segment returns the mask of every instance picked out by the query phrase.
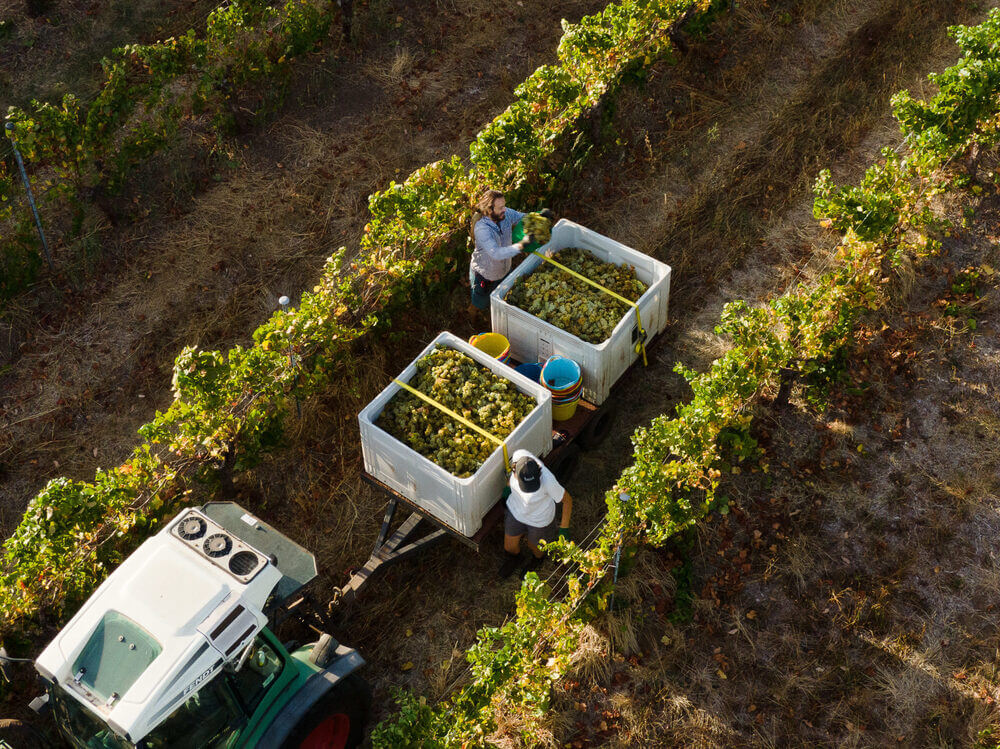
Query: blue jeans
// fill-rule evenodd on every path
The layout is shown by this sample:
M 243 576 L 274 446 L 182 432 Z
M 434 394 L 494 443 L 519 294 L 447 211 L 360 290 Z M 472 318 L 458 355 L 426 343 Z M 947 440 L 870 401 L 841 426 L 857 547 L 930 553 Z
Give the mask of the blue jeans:
M 490 308 L 489 298 L 491 293 L 500 283 L 502 279 L 494 281 L 489 281 L 477 273 L 470 271 L 471 303 L 479 309 L 488 312 Z

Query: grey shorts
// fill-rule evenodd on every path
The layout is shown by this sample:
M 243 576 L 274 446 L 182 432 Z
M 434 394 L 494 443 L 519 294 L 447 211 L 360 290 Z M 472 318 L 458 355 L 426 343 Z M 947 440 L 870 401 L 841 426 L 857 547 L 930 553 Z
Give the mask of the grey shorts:
M 527 525 L 515 519 L 508 509 L 507 509 L 504 525 L 504 531 L 506 535 L 516 537 L 527 536 L 527 542 L 530 546 L 537 547 L 540 540 L 551 541 L 555 540 L 558 532 L 558 518 L 554 518 L 552 522 L 546 527 L 536 527 Z

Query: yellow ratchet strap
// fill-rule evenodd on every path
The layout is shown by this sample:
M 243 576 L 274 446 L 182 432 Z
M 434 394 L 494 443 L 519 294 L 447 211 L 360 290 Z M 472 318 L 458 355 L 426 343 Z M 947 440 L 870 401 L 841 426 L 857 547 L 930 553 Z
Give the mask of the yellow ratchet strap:
M 395 378 L 393 382 L 412 394 L 421 399 L 445 413 L 479 434 L 502 447 L 505 467 L 508 473 L 511 473 L 511 469 L 507 446 L 505 441 L 500 439 L 424 393 Z
M 629 300 L 613 291 L 558 262 L 547 256 L 536 251 L 531 251 L 536 255 L 573 276 L 598 289 L 624 303 L 630 306 L 634 309 L 637 322 L 637 326 L 640 337 L 638 347 L 641 352 L 644 366 L 648 366 L 647 356 L 644 343 L 645 341 L 645 333 L 641 322 L 641 318 L 637 303 Z

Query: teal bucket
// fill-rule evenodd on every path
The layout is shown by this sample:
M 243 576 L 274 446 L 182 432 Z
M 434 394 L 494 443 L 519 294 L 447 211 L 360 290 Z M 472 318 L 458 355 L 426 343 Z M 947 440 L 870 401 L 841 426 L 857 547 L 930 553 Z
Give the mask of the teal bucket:
M 561 396 L 570 394 L 581 385 L 582 373 L 579 365 L 572 360 L 559 356 L 552 356 L 541 369 L 541 383 L 551 391 L 554 396 Z

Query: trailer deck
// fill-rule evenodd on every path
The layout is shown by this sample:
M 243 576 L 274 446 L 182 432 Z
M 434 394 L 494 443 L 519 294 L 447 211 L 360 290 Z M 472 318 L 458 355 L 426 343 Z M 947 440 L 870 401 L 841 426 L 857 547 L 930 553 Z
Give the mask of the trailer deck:
M 343 587 L 335 589 L 330 608 L 345 613 L 363 588 L 387 566 L 407 558 L 451 536 L 478 553 L 484 542 L 503 517 L 505 508 L 503 497 L 499 497 L 485 515 L 478 531 L 473 536 L 466 536 L 363 469 L 361 475 L 365 483 L 389 496 L 381 528 L 371 555 L 365 564 L 353 573 Z M 581 451 L 596 448 L 610 431 L 615 413 L 613 405 L 609 402 L 598 405 L 581 398 L 573 417 L 564 421 L 554 421 L 552 425 L 553 448 L 542 460 L 563 484 L 568 480 L 577 466 Z M 390 534 L 397 511 L 401 506 L 411 514 Z M 636 366 L 635 361 L 616 382 L 615 388 L 630 376 Z M 658 334 L 645 343 L 647 351 L 662 339 Z M 422 529 L 423 535 L 415 535 L 424 520 L 429 526 Z M 512 360 L 508 364 L 513 367 L 520 363 Z
M 362 479 L 373 488 L 387 495 L 388 500 L 381 528 L 372 552 L 366 563 L 352 575 L 345 585 L 335 591 L 331 606 L 347 611 L 362 589 L 387 566 L 403 560 L 452 536 L 478 553 L 484 541 L 504 516 L 505 506 L 503 497 L 499 497 L 484 517 L 480 529 L 472 536 L 466 536 L 367 472 L 362 470 Z M 587 435 L 599 442 L 610 426 L 611 410 L 581 399 L 572 419 L 553 423 L 553 448 L 542 460 L 562 482 L 568 480 L 577 464 L 581 447 L 578 443 L 582 436 L 587 443 Z M 411 513 L 394 532 L 390 533 L 396 514 L 401 507 Z M 421 535 L 416 533 L 424 520 L 432 527 L 424 527 Z

